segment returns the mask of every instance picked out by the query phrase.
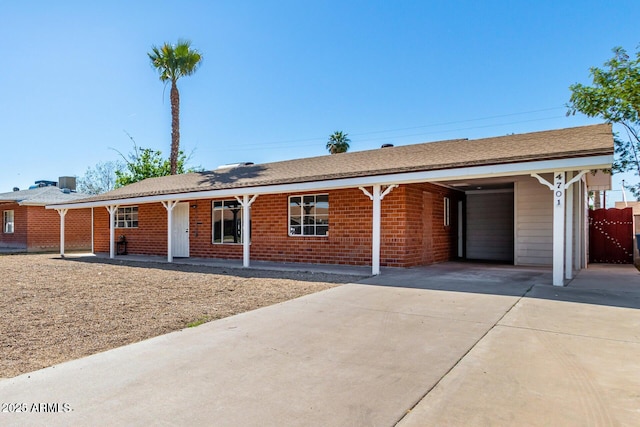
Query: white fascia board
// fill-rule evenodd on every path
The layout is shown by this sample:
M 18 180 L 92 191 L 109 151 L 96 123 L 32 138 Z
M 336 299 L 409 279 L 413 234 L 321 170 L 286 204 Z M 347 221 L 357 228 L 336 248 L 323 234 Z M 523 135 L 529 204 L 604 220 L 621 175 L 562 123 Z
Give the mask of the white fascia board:
M 42 203 L 32 202 L 24 201 L 26 202 L 16 202 L 21 206 L 44 206 L 46 205 Z
M 613 161 L 613 155 L 598 156 L 490 165 L 416 172 L 410 172 L 331 180 L 237 188 L 180 193 L 138 197 L 93 202 L 51 205 L 46 206 L 47 210 L 64 208 L 75 209 L 116 205 L 120 206 L 161 202 L 171 200 L 187 201 L 201 199 L 232 197 L 246 195 L 259 195 L 298 192 L 321 191 L 377 185 L 406 184 L 425 182 L 435 182 L 443 180 L 464 180 L 505 176 L 529 175 L 531 173 L 552 173 L 559 170 L 573 171 L 574 170 L 610 168 Z

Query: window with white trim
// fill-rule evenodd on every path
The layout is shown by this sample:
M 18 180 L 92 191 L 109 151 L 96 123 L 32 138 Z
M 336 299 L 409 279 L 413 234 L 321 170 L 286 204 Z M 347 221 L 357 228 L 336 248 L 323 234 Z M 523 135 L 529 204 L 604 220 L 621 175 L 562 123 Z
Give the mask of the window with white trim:
M 3 232 L 9 234 L 15 233 L 14 232 L 14 210 L 6 210 L 4 211 L 3 212 Z
M 328 194 L 320 194 L 316 195 L 289 196 L 289 236 L 328 236 L 329 222 L 329 198 Z
M 236 200 L 221 200 L 212 202 L 212 244 L 238 244 L 243 243 L 242 236 L 242 225 L 243 209 L 240 203 Z
M 114 224 L 115 228 L 138 228 L 138 206 L 133 206 L 131 207 L 119 207 L 114 217 Z
M 450 198 L 448 197 L 444 197 L 444 226 L 450 226 Z

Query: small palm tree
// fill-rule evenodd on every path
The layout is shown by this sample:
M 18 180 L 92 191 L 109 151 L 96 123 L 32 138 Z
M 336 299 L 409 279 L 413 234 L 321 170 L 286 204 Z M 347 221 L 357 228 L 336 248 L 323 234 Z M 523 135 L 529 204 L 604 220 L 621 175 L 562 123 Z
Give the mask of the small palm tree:
M 352 141 L 348 138 L 348 134 L 341 131 L 336 131 L 330 136 L 328 141 L 326 145 L 327 150 L 332 154 L 341 153 L 347 152 L 349 148 L 349 143 Z
M 177 82 L 179 78 L 193 74 L 197 69 L 202 59 L 202 55 L 196 50 L 191 48 L 191 42 L 186 40 L 179 40 L 175 46 L 165 42 L 161 47 L 153 46 L 151 51 L 148 55 L 152 64 L 158 71 L 162 82 L 171 82 L 170 97 L 171 105 L 172 127 L 170 159 L 170 173 L 174 176 L 177 172 L 178 159 L 180 150 L 179 109 L 179 94 L 177 86 Z

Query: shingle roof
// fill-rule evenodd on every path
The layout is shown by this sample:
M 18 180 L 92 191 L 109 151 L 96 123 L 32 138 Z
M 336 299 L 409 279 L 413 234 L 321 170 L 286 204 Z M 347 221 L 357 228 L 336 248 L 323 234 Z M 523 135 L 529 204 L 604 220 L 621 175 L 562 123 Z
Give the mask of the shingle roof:
M 595 125 L 473 140 L 459 139 L 394 147 L 253 165 L 240 166 L 228 169 L 147 179 L 109 192 L 81 200 L 85 202 L 115 200 L 136 197 L 283 184 L 298 183 L 399 173 L 488 165 L 613 154 L 613 140 L 611 124 Z
M 88 194 L 76 193 L 64 193 L 62 189 L 54 186 L 49 186 L 23 190 L 4 193 L 0 193 L 0 202 L 16 202 L 22 205 L 31 205 L 42 206 L 50 204 L 70 202 L 75 200 L 87 198 Z

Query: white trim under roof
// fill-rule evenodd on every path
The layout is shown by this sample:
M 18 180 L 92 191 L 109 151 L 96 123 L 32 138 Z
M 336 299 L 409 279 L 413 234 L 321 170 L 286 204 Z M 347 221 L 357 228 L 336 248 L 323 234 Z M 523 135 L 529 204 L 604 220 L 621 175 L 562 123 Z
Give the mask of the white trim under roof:
M 140 204 L 159 202 L 170 200 L 178 200 L 183 201 L 212 198 L 220 198 L 247 194 L 258 195 L 305 191 L 323 191 L 335 189 L 364 187 L 376 185 L 401 184 L 458 180 L 464 180 L 505 176 L 529 175 L 533 173 L 552 173 L 560 170 L 569 171 L 606 169 L 611 167 L 613 160 L 613 155 L 600 155 L 583 157 L 477 166 L 464 167 L 438 170 L 399 173 L 350 178 L 272 185 L 240 187 L 224 189 L 195 191 L 180 193 L 171 193 L 160 195 L 145 196 L 97 201 L 47 205 L 46 209 L 77 209 L 91 207 L 109 206 L 115 203 L 119 205 Z

